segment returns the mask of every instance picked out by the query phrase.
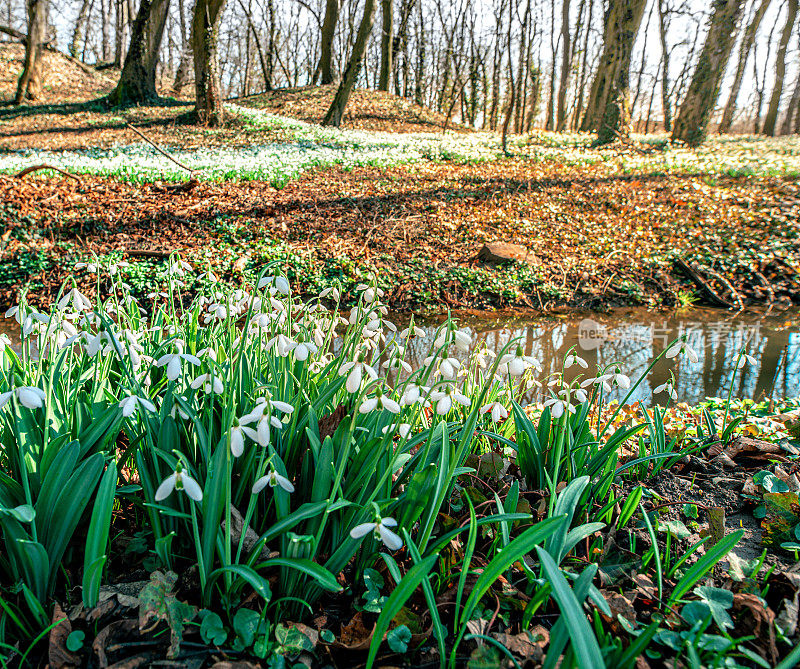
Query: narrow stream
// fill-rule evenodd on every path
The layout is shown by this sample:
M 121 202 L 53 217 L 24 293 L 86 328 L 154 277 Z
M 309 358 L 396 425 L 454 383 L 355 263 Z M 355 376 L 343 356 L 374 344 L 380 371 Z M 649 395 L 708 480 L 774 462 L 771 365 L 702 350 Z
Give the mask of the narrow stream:
M 589 364 L 588 373 L 616 362 L 623 372 L 635 380 L 645 371 L 655 357 L 677 337 L 687 334 L 689 345 L 697 352 L 698 360 L 695 364 L 686 359 L 659 360 L 629 400 L 663 404 L 667 398 L 663 393 L 653 398 L 653 389 L 674 377 L 678 401 L 695 403 L 708 397 L 725 397 L 733 380 L 733 397 L 754 399 L 800 397 L 800 310 L 732 313 L 722 310 L 697 308 L 673 313 L 650 312 L 644 309 L 621 309 L 606 313 L 571 313 L 522 318 L 506 316 L 458 316 L 460 325 L 473 334 L 478 346 L 483 340 L 492 350 L 498 350 L 512 338 L 518 338 L 526 353 L 538 359 L 542 366 L 541 378 L 560 370 L 567 352 L 572 348 Z M 420 365 L 433 341 L 437 321 L 422 321 L 428 335 L 412 341 L 407 357 L 413 368 Z M 14 321 L 0 318 L 0 331 L 18 342 L 20 330 Z M 738 356 L 742 348 L 757 361 L 734 374 Z M 534 389 L 526 399 L 535 402 L 544 398 L 544 389 Z M 575 364 L 565 372 L 568 378 L 585 372 Z M 625 393 L 616 388 L 609 399 L 621 399 Z

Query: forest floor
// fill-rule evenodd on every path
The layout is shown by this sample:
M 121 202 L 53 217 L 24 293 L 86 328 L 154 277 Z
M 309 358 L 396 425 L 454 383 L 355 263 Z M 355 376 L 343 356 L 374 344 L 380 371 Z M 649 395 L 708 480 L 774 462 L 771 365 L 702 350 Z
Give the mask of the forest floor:
M 74 263 L 92 256 L 132 262 L 124 270 L 133 289 L 145 295 L 165 280 L 166 258 L 172 251 L 224 278 L 257 273 L 267 262 L 277 261 L 301 289 L 310 293 L 337 282 L 347 288 L 375 274 L 393 309 L 431 312 L 451 308 L 545 309 L 563 305 L 598 309 L 623 304 L 667 306 L 695 301 L 717 304 L 800 302 L 800 142 L 795 138 L 716 138 L 696 153 L 649 136 L 598 151 L 590 148 L 588 136 L 544 133 L 511 139 L 511 158 L 503 155 L 497 135 L 454 129 L 442 134 L 443 117 L 388 94 L 357 92 L 341 132 L 309 123 L 323 112 L 333 91 L 288 90 L 255 96 L 229 107 L 231 123 L 221 131 L 187 124 L 188 103 L 172 100 L 158 106 L 108 111 L 96 97 L 108 88 L 108 79 L 83 81 L 64 64 L 60 80 L 75 90 L 73 101 L 0 108 L 0 248 L 0 306 L 16 302 L 18 290 L 27 289 L 45 303 L 74 272 Z M 523 247 L 522 260 L 488 264 L 477 256 L 484 244 L 511 243 Z M 17 176 L 24 167 L 51 164 L 74 176 L 51 171 Z M 131 124 L 172 157 L 166 158 L 130 128 Z M 0 98 L 8 94 L 0 80 Z

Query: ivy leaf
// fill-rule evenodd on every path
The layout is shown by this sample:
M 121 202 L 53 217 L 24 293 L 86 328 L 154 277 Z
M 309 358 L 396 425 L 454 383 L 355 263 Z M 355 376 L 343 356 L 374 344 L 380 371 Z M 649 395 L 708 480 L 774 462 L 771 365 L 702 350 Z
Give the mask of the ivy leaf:
M 727 610 L 732 608 L 734 596 L 732 591 L 708 586 L 697 586 L 693 591 L 709 608 L 714 621 L 721 630 L 732 629 L 734 624 Z
M 405 653 L 408 648 L 408 644 L 412 638 L 412 634 L 409 628 L 405 625 L 399 625 L 388 632 L 387 637 L 387 642 L 392 651 L 399 653 Z
M 223 625 L 222 620 L 218 614 L 209 611 L 203 618 L 200 628 L 201 637 L 205 643 L 212 644 L 216 646 L 222 645 L 227 638 L 228 634 Z
M 178 600 L 173 591 L 178 577 L 174 572 L 163 573 L 156 570 L 151 576 L 150 582 L 142 589 L 139 595 L 139 626 L 140 632 L 148 632 L 154 630 L 162 620 L 166 623 L 170 630 L 170 643 L 167 653 L 168 659 L 175 659 L 179 653 L 185 624 L 195 618 L 198 612 L 198 608 Z

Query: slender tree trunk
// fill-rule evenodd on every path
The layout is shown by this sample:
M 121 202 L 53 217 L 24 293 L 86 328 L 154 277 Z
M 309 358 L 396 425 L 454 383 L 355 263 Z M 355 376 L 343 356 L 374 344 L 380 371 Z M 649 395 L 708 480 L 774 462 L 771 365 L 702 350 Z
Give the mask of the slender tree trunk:
M 718 96 L 721 83 L 735 40 L 735 30 L 743 5 L 743 0 L 713 0 L 713 12 L 708 33 L 687 92 L 676 119 L 672 137 L 685 142 L 690 146 L 697 146 L 705 140 L 707 130 Z
M 74 58 L 78 58 L 81 52 L 80 45 L 84 38 L 87 23 L 91 4 L 91 0 L 83 0 L 76 20 L 69 48 L 69 52 Z
M 800 74 L 797 78 L 785 117 L 781 129 L 781 134 L 786 135 L 791 134 L 793 125 L 792 121 L 798 113 L 798 107 L 800 107 Z
M 222 97 L 217 50 L 218 32 L 225 0 L 196 0 L 193 14 L 191 40 L 194 60 L 195 90 L 196 97 L 195 108 L 197 118 L 200 123 L 214 126 L 223 125 L 223 112 Z
M 161 43 L 167 18 L 170 0 L 142 0 L 131 33 L 131 41 L 118 84 L 109 96 L 110 103 L 114 105 L 123 105 L 142 104 L 158 97 L 156 86 L 156 71 Z
M 192 63 L 191 40 L 187 32 L 185 6 L 184 0 L 178 0 L 179 23 L 181 44 L 181 49 L 178 66 L 175 76 L 172 88 L 173 95 L 178 96 L 180 95 L 184 86 L 188 83 L 190 75 Z
M 393 42 L 393 4 L 392 0 L 381 0 L 382 22 L 380 71 L 378 85 L 378 90 L 388 92 L 393 68 L 393 50 L 392 46 Z
M 362 66 L 363 59 L 374 21 L 376 6 L 376 0 L 366 0 L 364 11 L 350 58 L 345 69 L 344 74 L 333 101 L 321 125 L 339 127 L 345 111 L 347 103 L 354 87 L 357 78 Z
M 630 67 L 633 48 L 646 5 L 646 0 L 620 0 L 611 2 L 605 16 L 605 24 L 603 50 L 591 89 L 584 118 L 581 129 L 585 131 L 598 130 L 597 145 L 613 141 L 619 133 L 624 136 L 630 131 L 630 114 L 629 91 Z
M 736 109 L 736 103 L 743 79 L 747 61 L 754 44 L 756 35 L 761 22 L 772 0 L 761 0 L 745 30 L 739 50 L 736 71 L 732 80 L 729 95 L 722 116 L 719 127 L 719 133 L 729 133 Z
M 580 75 L 578 87 L 578 98 L 576 103 L 573 124 L 573 129 L 578 130 L 580 126 L 581 116 L 583 109 L 586 88 L 585 84 L 588 72 L 588 62 L 589 40 L 593 18 L 594 0 L 588 0 L 589 6 L 588 20 L 586 24 L 583 45 L 582 63 L 580 67 Z
M 48 0 L 27 0 L 26 6 L 27 12 L 27 34 L 23 67 L 18 83 L 15 99 L 15 104 L 19 105 L 26 100 L 34 101 L 40 99 L 42 91 L 43 45 L 47 38 L 48 15 Z
M 317 69 L 323 86 L 333 83 L 334 77 L 332 66 L 333 43 L 341 5 L 341 0 L 326 0 L 326 9 L 321 32 L 321 51 L 319 63 Z M 312 80 L 316 81 L 316 73 Z
M 667 26 L 666 11 L 664 5 L 664 0 L 657 0 L 657 5 L 659 17 L 659 33 L 662 53 L 661 94 L 664 129 L 669 133 L 672 129 L 672 109 L 669 91 L 669 63 L 670 53 L 667 42 Z
M 798 10 L 798 0 L 788 0 L 786 20 L 779 44 L 776 60 L 776 68 L 775 79 L 766 117 L 764 122 L 763 133 L 770 136 L 775 136 L 780 102 L 783 90 L 786 67 L 786 53 L 794 26 Z
M 422 106 L 424 101 L 424 79 L 426 63 L 426 47 L 423 15 L 422 2 L 418 2 L 419 14 L 419 34 L 415 75 L 415 79 L 414 100 L 417 105 Z
M 567 95 L 568 91 L 572 57 L 571 46 L 571 39 L 569 19 L 570 7 L 570 0 L 563 0 L 562 5 L 561 37 L 562 41 L 562 60 L 559 81 L 559 86 L 557 108 L 557 112 L 556 131 L 561 132 L 566 128 L 567 118 Z

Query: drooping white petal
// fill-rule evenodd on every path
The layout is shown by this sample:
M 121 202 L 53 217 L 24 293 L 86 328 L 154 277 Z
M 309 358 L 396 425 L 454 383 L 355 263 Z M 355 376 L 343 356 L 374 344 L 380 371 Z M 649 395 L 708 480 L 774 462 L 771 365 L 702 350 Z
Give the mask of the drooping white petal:
M 377 529 L 377 524 L 373 522 L 369 522 L 360 524 L 351 529 L 350 534 L 351 538 L 357 539 L 362 537 Z
M 192 499 L 198 502 L 202 501 L 203 497 L 203 493 L 199 484 L 191 477 L 185 474 L 181 474 L 181 480 L 184 492 Z
M 173 472 L 159 485 L 155 495 L 155 501 L 161 501 L 171 494 L 175 487 L 177 478 L 177 474 Z
M 386 527 L 385 521 L 378 525 L 378 531 L 381 538 L 386 547 L 393 551 L 399 550 L 403 545 L 402 539 L 392 531 Z

